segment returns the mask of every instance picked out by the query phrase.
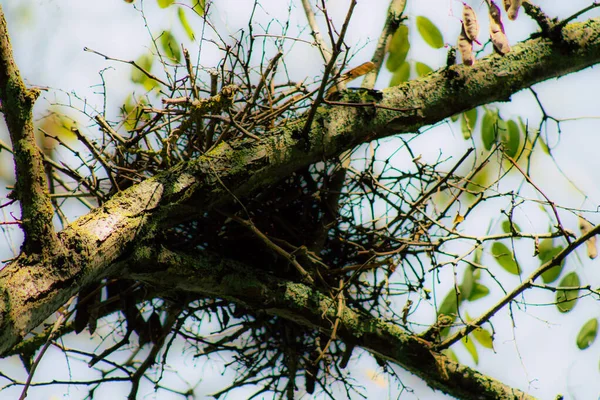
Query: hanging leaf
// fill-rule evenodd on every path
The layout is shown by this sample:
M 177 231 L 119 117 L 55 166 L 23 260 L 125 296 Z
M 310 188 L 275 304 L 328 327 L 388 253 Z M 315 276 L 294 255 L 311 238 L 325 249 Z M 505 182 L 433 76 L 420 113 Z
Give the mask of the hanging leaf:
M 576 342 L 578 348 L 582 350 L 587 348 L 593 343 L 596 338 L 598 330 L 598 321 L 595 317 L 586 322 L 581 329 L 577 337 Z
M 438 28 L 427 17 L 421 16 L 417 16 L 416 21 L 417 28 L 422 37 L 427 44 L 436 49 L 442 48 L 444 44 L 443 36 Z
M 427 75 L 433 71 L 433 69 L 424 63 L 418 62 L 415 63 L 415 68 L 418 76 L 421 77 Z
M 488 331 L 480 327 L 476 329 L 475 329 L 472 334 L 479 343 L 483 346 L 490 349 L 493 349 L 493 339 L 492 334 Z
M 492 253 L 495 258 L 500 265 L 508 272 L 515 275 L 519 275 L 521 272 L 520 268 L 516 262 L 513 255 L 512 251 L 504 244 L 499 242 L 495 242 L 492 246 Z
M 554 247 L 552 239 L 545 239 L 540 242 L 538 249 L 538 257 L 543 265 L 544 265 L 564 249 L 561 245 Z M 564 259 L 560 264 L 552 267 L 546 271 L 542 275 L 542 280 L 547 284 L 555 281 L 560 275 L 564 266 Z
M 465 298 L 470 298 L 475 283 L 473 267 L 471 265 L 467 265 L 460 288 L 461 290 L 461 295 Z
M 496 141 L 497 135 L 497 128 L 498 114 L 487 109 L 482 120 L 481 132 L 483 144 L 485 149 L 489 151 L 493 145 Z
M 470 139 L 471 137 L 477 121 L 477 107 L 467 111 L 462 114 L 461 125 L 462 132 L 465 139 Z
M 396 86 L 404 82 L 408 81 L 408 80 L 410 76 L 410 65 L 408 62 L 404 62 L 394 73 L 390 82 L 390 87 L 392 86 Z
M 484 285 L 479 283 L 475 283 L 468 299 L 468 301 L 472 302 L 485 297 L 490 293 L 490 290 Z
M 195 38 L 194 32 L 186 17 L 185 12 L 183 7 L 179 7 L 178 10 L 178 17 L 181 24 L 189 39 L 193 41 Z
M 470 66 L 474 64 L 475 60 L 473 52 L 473 41 L 469 40 L 465 32 L 463 27 L 459 35 L 457 45 L 458 49 L 461 54 L 461 59 L 462 57 L 463 64 Z
M 587 254 L 590 259 L 595 259 L 598 254 L 596 243 L 596 236 L 591 236 L 586 242 Z M 582 235 L 585 235 L 591 231 L 594 227 L 592 224 L 580 215 L 578 219 L 579 219 L 579 227 Z
M 469 336 L 461 338 L 461 341 L 469 353 L 472 357 L 476 365 L 477 365 L 479 360 L 478 355 L 478 353 L 474 342 Z
M 405 61 L 408 52 L 410 48 L 410 44 L 408 38 L 408 27 L 405 25 L 400 25 L 393 35 L 388 49 L 389 55 L 386 64 L 386 68 L 391 72 L 395 72 Z
M 573 289 L 571 290 L 558 290 L 556 297 L 556 305 L 559 311 L 563 313 L 567 313 L 573 309 L 577 301 L 579 294 L 579 289 Z M 559 285 L 559 289 L 565 287 L 577 287 L 581 284 L 578 276 L 575 272 L 571 272 L 564 277 L 561 281 Z
M 154 58 L 151 54 L 144 54 L 138 58 L 135 62 L 138 66 L 145 70 L 145 71 L 150 72 L 153 64 Z M 136 67 L 132 67 L 131 81 L 135 83 L 142 84 L 150 78 Z
M 170 6 L 170 5 L 174 3 L 174 0 L 157 0 L 157 2 L 160 8 L 166 8 Z
M 440 352 L 452 360 L 458 363 L 459 362 L 458 358 L 453 350 L 449 349 L 445 349 Z
M 462 14 L 463 22 L 462 20 L 464 30 L 466 35 L 470 41 L 475 42 L 481 45 L 477 38 L 479 33 L 479 26 L 476 14 L 473 9 L 469 6 L 463 2 L 463 10 Z
M 510 221 L 507 219 L 502 222 L 502 228 L 503 232 L 508 233 L 509 233 L 513 232 L 511 228 L 511 221 Z M 512 226 L 514 229 L 514 230 L 518 232 L 521 231 L 520 227 L 515 223 L 513 221 Z
M 170 31 L 164 31 L 160 38 L 160 43 L 161 47 L 166 55 L 168 57 L 174 62 L 179 63 L 181 59 L 181 50 L 179 45 L 177 41 L 173 35 Z
M 507 123 L 507 131 L 502 140 L 504 147 L 503 149 L 505 154 L 512 158 L 516 156 L 519 150 L 520 144 L 520 131 L 518 126 L 516 122 L 510 119 Z

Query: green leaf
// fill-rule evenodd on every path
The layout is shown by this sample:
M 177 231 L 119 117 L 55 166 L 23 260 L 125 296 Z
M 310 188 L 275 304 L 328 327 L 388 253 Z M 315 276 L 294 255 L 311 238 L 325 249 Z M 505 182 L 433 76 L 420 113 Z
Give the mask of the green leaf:
M 205 5 L 206 1 L 204 0 L 200 0 L 198 1 L 194 1 L 192 8 L 199 16 L 203 16 L 205 13 L 206 8 Z
M 593 343 L 596 338 L 598 330 L 598 321 L 595 317 L 584 324 L 579 333 L 577 337 L 576 343 L 579 349 L 583 350 L 589 347 Z
M 396 86 L 404 82 L 408 81 L 410 74 L 410 65 L 408 62 L 404 62 L 394 73 L 390 82 L 390 87 L 392 86 Z
M 539 249 L 538 257 L 543 264 L 549 261 L 559 253 L 563 250 L 563 246 L 558 246 L 554 247 L 552 239 L 545 239 L 540 242 L 538 249 Z M 562 271 L 564 266 L 564 260 L 562 260 L 560 264 L 552 267 L 546 271 L 542 275 L 542 279 L 545 283 L 549 283 L 553 282 L 558 278 Z
M 132 66 L 131 81 L 137 84 L 142 84 L 146 90 L 150 90 L 157 85 L 156 81 L 150 78 L 144 73 L 134 66 Z M 154 59 L 154 57 L 150 54 L 144 54 L 138 58 L 135 62 L 136 64 L 147 72 L 150 73 Z
M 495 258 L 500 265 L 508 272 L 515 275 L 520 275 L 521 271 L 515 259 L 511 250 L 504 244 L 499 242 L 495 242 L 492 246 L 492 253 Z
M 479 343 L 483 346 L 490 349 L 493 349 L 493 339 L 492 334 L 488 331 L 480 327 L 480 328 L 475 329 L 472 334 Z
M 189 23 L 185 14 L 184 8 L 179 6 L 178 11 L 178 17 L 181 24 L 189 39 L 193 41 L 195 38 L 194 32 Z
M 573 309 L 577 301 L 579 293 L 578 288 L 573 290 L 558 290 L 556 297 L 556 305 L 559 311 L 563 313 L 567 313 Z M 561 281 L 558 288 L 567 287 L 577 287 L 581 284 L 578 276 L 575 272 L 571 272 L 564 277 Z
M 507 135 L 503 137 L 503 141 L 504 149 L 505 154 L 512 158 L 516 156 L 519 150 L 520 144 L 520 131 L 518 126 L 516 122 L 510 119 L 507 123 Z
M 424 63 L 418 62 L 415 63 L 415 68 L 418 76 L 421 77 L 427 75 L 433 71 L 433 69 Z
M 410 48 L 410 44 L 408 38 L 408 27 L 405 25 L 400 25 L 392 37 L 388 50 L 389 54 L 386 64 L 386 68 L 391 72 L 395 72 L 402 66 L 406 59 L 407 54 Z
M 417 16 L 416 21 L 417 28 L 426 43 L 432 47 L 438 49 L 443 47 L 444 43 L 443 37 L 440 31 L 427 17 L 421 16 Z
M 458 358 L 453 350 L 449 349 L 445 349 L 440 352 L 452 360 L 458 363 L 459 362 Z
M 473 267 L 471 265 L 467 265 L 464 275 L 463 280 L 460 287 L 461 291 L 462 298 L 470 298 L 474 284 L 475 284 L 474 273 Z
M 511 222 L 507 219 L 502 222 L 502 228 L 503 232 L 507 233 L 511 233 L 512 232 L 511 227 Z M 515 231 L 519 232 L 520 231 L 521 231 L 520 227 L 515 223 L 513 222 L 512 224 Z
M 497 135 L 497 125 L 498 117 L 497 113 L 493 112 L 487 109 L 482 120 L 482 124 L 481 131 L 482 139 L 485 149 L 489 151 L 493 145 L 496 141 Z
M 181 51 L 178 42 L 170 31 L 165 31 L 161 36 L 159 41 L 162 48 L 167 57 L 168 57 L 174 62 L 179 63 L 181 59 Z
M 459 114 L 456 114 L 450 117 L 450 118 L 452 122 L 456 122 L 459 118 Z
M 477 121 L 477 107 L 467 111 L 462 114 L 461 123 L 462 132 L 465 139 L 470 139 L 471 137 Z
M 157 0 L 157 2 L 160 8 L 166 8 L 175 2 L 173 1 L 175 0 Z
M 441 304 L 438 310 L 438 316 L 445 315 L 451 317 L 453 322 L 457 315 L 459 303 L 461 302 L 463 296 L 458 295 L 453 288 L 447 295 Z
M 478 353 L 474 342 L 471 338 L 467 337 L 463 337 L 461 340 L 467 350 L 471 355 L 472 356 L 475 363 L 477 365 L 479 360 L 478 355 Z
M 489 288 L 488 288 L 484 285 L 479 283 L 475 283 L 468 299 L 468 301 L 473 301 L 486 297 L 490 292 Z

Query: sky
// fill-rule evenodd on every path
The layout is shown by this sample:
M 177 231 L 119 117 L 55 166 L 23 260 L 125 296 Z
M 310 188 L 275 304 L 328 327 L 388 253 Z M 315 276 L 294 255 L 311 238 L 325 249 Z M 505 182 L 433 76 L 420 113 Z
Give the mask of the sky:
M 59 89 L 63 92 L 47 91 L 37 104 L 39 114 L 57 99 L 63 102 L 69 92 L 86 99 L 85 106 L 101 109 L 103 99 L 99 93 L 100 71 L 104 71 L 108 93 L 107 112 L 116 114 L 125 97 L 135 88 L 129 83 L 130 67 L 82 50 L 86 47 L 115 58 L 132 60 L 149 50 L 149 35 L 177 25 L 175 13 L 158 10 L 153 1 L 135 2 L 137 9 L 121 0 L 105 0 L 101 2 L 69 0 L 0 0 L 7 17 L 17 63 L 28 84 Z M 583 299 L 570 314 L 559 314 L 554 307 L 529 306 L 514 310 L 514 321 L 504 312 L 492 319 L 496 329 L 495 352 L 480 349 L 480 359 L 477 367 L 461 345 L 456 346 L 456 353 L 461 361 L 506 383 L 520 388 L 539 398 L 553 398 L 559 393 L 574 399 L 597 398 L 600 393 L 599 367 L 600 343 L 582 352 L 575 347 L 575 338 L 582 324 L 592 317 L 600 317 L 599 303 L 590 297 Z M 600 159 L 596 154 L 599 147 L 600 115 L 596 95 L 600 90 L 600 75 L 596 67 L 578 73 L 537 85 L 535 89 L 549 115 L 570 120 L 562 122 L 560 132 L 550 123 L 547 133 L 554 154 L 554 163 L 543 155 L 538 157 L 531 173 L 536 182 L 558 204 L 595 211 L 600 203 Z M 382 0 L 361 0 L 358 4 L 346 41 L 355 53 L 351 63 L 357 65 L 369 59 L 384 19 L 387 2 Z M 460 28 L 459 17 L 462 5 L 459 1 L 437 0 L 409 1 L 407 8 L 409 30 L 414 31 L 414 16 L 427 15 L 440 29 L 447 43 L 454 44 Z M 425 161 L 434 161 L 442 149 L 445 154 L 460 156 L 471 143 L 462 139 L 460 127 L 442 123 L 413 142 Z M 191 368 L 198 361 L 189 356 L 184 355 L 171 361 L 183 378 L 194 383 L 200 373 L 204 378 L 197 389 L 198 399 L 212 392 L 232 375 L 221 376 L 223 362 Z M 232 34 L 245 27 L 252 1 L 218 0 L 212 5 L 211 20 L 220 31 Z M 367 389 L 370 398 L 394 398 L 398 394 L 395 382 L 387 382 L 372 359 L 363 354 L 352 369 Z M 265 21 L 291 19 L 289 36 L 305 34 L 306 23 L 299 2 L 262 1 L 263 8 L 256 14 Z M 286 55 L 290 75 L 296 79 L 318 76 L 323 67 L 315 47 L 297 42 Z M 538 124 L 541 114 L 530 92 L 524 91 L 514 95 L 509 103 L 496 104 L 505 118 L 521 117 L 533 126 Z M 408 60 L 425 62 L 435 69 L 444 65 L 447 52 L 429 48 L 418 35 L 413 35 Z M 589 262 L 581 251 L 567 262 L 567 267 L 577 271 L 592 287 L 600 287 L 600 277 L 596 272 L 598 260 Z M 589 1 L 578 0 L 567 2 L 538 1 L 548 15 L 564 17 L 587 5 Z M 525 39 L 537 28 L 524 14 L 515 22 L 506 22 L 507 35 L 512 44 Z M 398 369 L 404 384 L 414 389 L 414 393 L 403 393 L 404 398 L 446 398 L 433 392 L 418 379 Z M 35 377 L 40 380 L 52 378 L 59 366 L 65 366 L 65 359 L 57 351 L 45 357 Z M 47 388 L 31 392 L 31 399 L 75 398 L 85 393 L 77 389 Z M 3 260 L 9 258 L 18 250 L 20 233 L 15 229 L 5 233 L 12 245 L 0 249 Z M 347 7 L 347 0 L 329 0 L 327 7 L 339 25 Z M 207 47 L 199 58 L 205 67 L 215 67 L 219 58 Z M 471 316 L 477 315 L 491 305 L 491 296 L 469 307 Z M 553 297 L 552 293 L 544 292 L 527 298 L 528 303 L 550 303 Z M 440 293 L 445 294 L 452 284 L 451 270 L 441 274 Z M 531 209 L 530 228 L 544 230 L 543 220 Z M 384 72 L 376 84 L 381 90 L 389 84 L 390 73 Z M 558 168 L 589 196 L 584 197 L 563 178 Z M 112 385 L 109 394 L 127 393 L 127 386 Z M 565 219 L 564 224 L 578 233 L 576 217 Z M 477 13 L 485 11 L 480 1 L 469 1 Z M 67 213 L 73 219 L 86 210 L 75 207 Z M 382 157 L 386 147 L 393 151 L 395 144 L 394 139 L 386 139 Z M 147 15 L 147 28 L 138 11 L 142 4 Z M 482 213 L 483 227 L 496 217 Z M 76 341 L 83 346 L 96 345 L 80 336 Z M 505 277 L 510 285 L 519 283 L 515 277 Z M 589 219 L 600 224 L 600 216 L 591 214 Z M 6 155 L 0 154 L 0 162 L 8 166 Z M 595 11 L 585 14 L 583 18 L 600 15 Z M 413 317 L 426 319 L 425 310 Z M 175 29 L 175 34 L 183 39 L 183 31 Z M 83 119 L 78 122 L 87 127 L 91 122 Z M 189 45 L 195 59 L 197 47 Z M 475 230 L 479 227 L 475 224 L 464 228 Z M 5 131 L 0 137 L 8 142 Z M 397 160 L 399 167 L 407 160 Z M 148 384 L 146 393 L 153 393 Z M 493 263 L 490 257 L 483 262 Z M 484 18 L 482 32 L 486 31 Z

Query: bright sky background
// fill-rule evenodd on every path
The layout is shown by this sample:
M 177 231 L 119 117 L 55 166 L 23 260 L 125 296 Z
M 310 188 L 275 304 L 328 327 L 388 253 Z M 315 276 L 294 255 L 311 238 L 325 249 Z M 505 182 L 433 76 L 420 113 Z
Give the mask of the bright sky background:
M 130 72 L 129 65 L 108 61 L 82 49 L 87 47 L 116 58 L 131 60 L 144 53 L 150 42 L 147 29 L 135 8 L 121 0 L 88 1 L 74 0 L 0 0 L 7 17 L 16 59 L 22 75 L 29 84 L 49 87 L 76 93 L 90 104 L 100 107 L 103 99 L 98 95 L 99 71 L 106 69 L 109 114 L 115 115 L 124 98 L 134 89 L 128 80 Z M 599 342 L 583 352 L 575 347 L 575 338 L 582 324 L 592 317 L 600 317 L 599 302 L 584 297 L 570 314 L 559 314 L 554 306 L 540 307 L 531 306 L 514 312 L 516 329 L 511 329 L 512 322 L 504 312 L 492 319 L 496 330 L 495 353 L 479 348 L 480 362 L 476 369 L 543 399 L 553 398 L 559 393 L 574 399 L 597 398 L 600 393 Z M 558 204 L 595 210 L 600 203 L 600 160 L 598 156 L 600 123 L 596 118 L 564 122 L 560 136 L 553 127 L 549 131 L 550 143 L 556 145 L 554 152 L 556 163 L 564 173 L 590 196 L 587 201 L 563 179 L 547 157 L 538 156 L 532 174 L 537 184 Z M 600 117 L 596 93 L 600 93 L 600 75 L 596 67 L 570 76 L 535 86 L 548 113 L 557 118 Z M 387 0 L 360 0 L 346 41 L 358 53 L 351 64 L 356 65 L 369 59 L 383 22 Z M 442 31 L 445 41 L 454 44 L 460 28 L 461 2 L 446 0 L 408 0 L 407 16 L 427 15 Z M 460 155 L 472 144 L 463 140 L 459 126 L 440 125 L 414 141 L 424 160 L 435 160 L 441 148 L 448 155 Z M 199 399 L 225 384 L 232 376 L 221 377 L 221 365 L 191 368 L 197 361 L 188 354 L 170 362 L 190 383 L 204 377 L 197 389 Z M 252 1 L 215 0 L 210 20 L 223 32 L 233 33 L 246 25 Z M 356 377 L 367 389 L 369 398 L 396 398 L 397 391 L 395 382 L 386 383 L 384 376 L 370 357 L 362 356 L 353 369 Z M 291 76 L 297 80 L 318 75 L 323 67 L 316 49 L 299 42 L 286 57 Z M 541 115 L 530 93 L 525 91 L 513 96 L 512 103 L 499 105 L 504 118 L 521 116 L 535 126 Z M 445 64 L 446 50 L 431 50 L 415 33 L 409 59 L 425 62 L 435 69 Z M 577 271 L 586 283 L 599 288 L 598 260 L 591 262 L 581 252 L 568 260 L 566 268 Z M 156 34 L 176 23 L 176 14 L 157 10 L 154 1 L 144 0 L 150 31 Z M 562 2 L 536 0 L 550 16 L 564 17 L 589 4 L 589 0 Z M 527 38 L 537 27 L 525 14 L 515 22 L 504 22 L 511 44 Z M 30 399 L 77 398 L 86 392 L 73 388 L 50 387 L 31 391 Z M 404 384 L 414 390 L 414 394 L 405 393 L 406 398 L 445 398 L 441 394 L 433 392 L 418 379 L 398 369 Z M 35 376 L 37 380 L 51 379 L 59 368 L 65 368 L 64 357 L 56 352 L 46 356 Z M 289 7 L 288 1 L 265 0 L 263 9 L 256 15 L 266 21 L 273 18 L 286 20 Z M 299 1 L 293 1 L 290 36 L 296 34 L 307 25 Z M 339 25 L 347 6 L 347 0 L 329 0 L 327 6 Z M 469 306 L 469 313 L 474 317 L 492 305 L 492 295 Z M 553 293 L 540 293 L 526 298 L 531 303 L 552 303 Z M 451 271 L 441 275 L 440 296 L 444 296 L 452 285 Z M 460 344 L 455 349 L 462 363 L 474 366 L 473 360 Z M 529 230 L 547 230 L 532 209 Z M 109 389 L 116 399 L 128 392 L 128 385 L 114 385 Z M 213 67 L 218 59 L 207 52 L 202 54 L 201 63 L 207 67 Z M 56 97 L 49 91 L 36 107 L 41 111 Z M 485 229 L 496 216 L 481 214 L 481 228 Z M 470 0 L 471 6 L 484 16 L 485 10 L 481 1 Z M 377 88 L 386 88 L 390 75 L 384 72 L 378 82 Z M 576 217 L 563 221 L 568 228 L 578 232 Z M 0 250 L 3 259 L 11 257 L 14 250 L 7 246 Z M 78 345 L 91 345 L 85 334 L 75 339 Z M 18 248 L 20 233 L 12 229 L 13 244 Z M 515 277 L 506 277 L 508 286 L 519 284 Z M 483 37 L 487 31 L 486 18 L 481 18 Z M 85 210 L 72 209 L 68 214 L 73 217 Z M 393 151 L 394 140 L 386 139 L 386 146 Z M 600 216 L 590 216 L 591 222 L 600 223 Z M 534 250 L 526 248 L 521 254 L 531 254 Z M 584 18 L 600 15 L 595 12 L 586 14 Z M 5 132 L 0 134 L 2 140 L 9 141 Z M 163 391 L 157 398 L 170 398 Z M 152 387 L 147 385 L 145 393 L 152 393 Z M 19 364 L 15 360 L 0 365 Z M 71 371 L 78 376 L 87 371 Z M 413 18 L 408 24 L 415 31 Z M 179 38 L 184 38 L 183 32 L 176 31 Z M 490 256 L 483 262 L 494 263 Z M 85 127 L 90 121 L 80 121 Z M 193 44 L 190 48 L 195 57 Z

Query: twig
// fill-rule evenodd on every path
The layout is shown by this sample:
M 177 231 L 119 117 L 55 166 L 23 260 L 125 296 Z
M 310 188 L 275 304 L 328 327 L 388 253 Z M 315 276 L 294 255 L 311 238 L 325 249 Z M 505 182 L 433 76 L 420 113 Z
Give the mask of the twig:
M 377 45 L 371 60 L 375 65 L 374 69 L 365 75 L 361 87 L 373 90 L 384 59 L 387 45 L 390 37 L 400 24 L 401 20 L 406 4 L 406 0 L 391 0 L 387 13 L 386 20 L 377 43 Z
M 448 338 L 437 347 L 438 350 L 447 348 L 461 339 L 479 327 L 493 316 L 501 309 L 513 300 L 520 294 L 527 289 L 533 286 L 535 280 L 549 269 L 559 264 L 572 252 L 578 247 L 583 244 L 592 237 L 600 233 L 600 224 L 586 234 L 581 236 L 576 240 L 572 242 L 564 249 L 529 275 L 523 282 L 506 295 L 492 307 L 479 317 L 470 322 L 469 324 Z
M 170 85 L 162 80 L 156 76 L 147 71 L 136 63 L 136 62 L 132 60 L 128 61 L 111 57 L 89 48 L 84 46 L 84 51 L 93 53 L 105 58 L 107 60 L 119 62 L 132 65 L 133 66 L 149 78 L 154 80 L 158 82 L 168 88 L 172 89 Z

